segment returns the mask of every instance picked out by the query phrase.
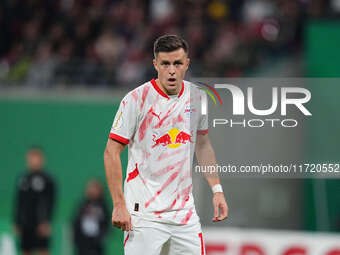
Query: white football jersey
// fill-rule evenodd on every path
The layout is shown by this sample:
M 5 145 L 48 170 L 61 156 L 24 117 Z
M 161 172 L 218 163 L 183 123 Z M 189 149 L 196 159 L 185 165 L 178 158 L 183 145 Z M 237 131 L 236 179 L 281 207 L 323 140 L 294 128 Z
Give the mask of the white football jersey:
M 124 97 L 116 114 L 109 137 L 120 142 L 128 145 L 128 161 L 126 178 L 124 184 L 124 193 L 128 210 L 132 214 L 146 219 L 174 224 L 184 224 L 195 223 L 199 220 L 195 210 L 192 192 L 192 165 L 197 133 L 208 133 L 208 122 L 207 115 L 201 115 L 201 99 L 207 95 L 195 85 L 187 81 L 183 81 L 181 90 L 179 94 L 170 96 L 164 93 L 154 79 L 131 91 Z

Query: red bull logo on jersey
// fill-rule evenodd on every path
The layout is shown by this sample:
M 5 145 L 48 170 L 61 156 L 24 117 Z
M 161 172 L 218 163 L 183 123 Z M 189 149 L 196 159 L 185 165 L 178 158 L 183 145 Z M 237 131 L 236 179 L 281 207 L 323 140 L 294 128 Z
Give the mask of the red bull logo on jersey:
M 180 146 L 189 142 L 192 143 L 192 135 L 189 134 L 183 131 L 181 131 L 176 128 L 172 128 L 165 134 L 157 138 L 155 137 L 157 136 L 153 135 L 153 139 L 154 143 L 152 147 L 153 148 L 159 145 L 166 146 L 170 148 L 176 148 Z

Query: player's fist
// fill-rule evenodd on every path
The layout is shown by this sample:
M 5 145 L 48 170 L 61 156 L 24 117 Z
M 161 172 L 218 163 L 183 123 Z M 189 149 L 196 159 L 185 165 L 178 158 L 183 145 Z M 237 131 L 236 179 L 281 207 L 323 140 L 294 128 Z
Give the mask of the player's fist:
M 112 224 L 117 227 L 123 231 L 128 231 L 132 230 L 131 217 L 125 205 L 123 206 L 115 206 L 113 210 L 112 217 Z
M 224 220 L 225 219 L 228 217 L 228 206 L 223 193 L 221 192 L 218 192 L 214 193 L 213 201 L 214 211 L 214 216 L 212 220 L 213 221 L 215 222 Z

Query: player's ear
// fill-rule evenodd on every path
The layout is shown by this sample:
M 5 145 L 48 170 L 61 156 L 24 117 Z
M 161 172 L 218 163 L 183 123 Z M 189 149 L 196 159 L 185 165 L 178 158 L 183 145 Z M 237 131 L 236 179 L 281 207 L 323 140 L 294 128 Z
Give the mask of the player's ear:
M 188 57 L 186 60 L 186 71 L 189 67 L 190 63 L 190 59 Z
M 156 57 L 153 59 L 153 64 L 155 69 L 156 69 L 157 72 L 158 70 L 158 69 Z

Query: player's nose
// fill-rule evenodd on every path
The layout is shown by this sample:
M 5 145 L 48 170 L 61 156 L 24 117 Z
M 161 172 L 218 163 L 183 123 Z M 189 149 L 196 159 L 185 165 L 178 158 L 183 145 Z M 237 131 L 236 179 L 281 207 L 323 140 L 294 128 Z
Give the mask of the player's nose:
M 169 73 L 170 75 L 174 75 L 176 70 L 174 66 L 175 65 L 170 65 L 169 69 Z

